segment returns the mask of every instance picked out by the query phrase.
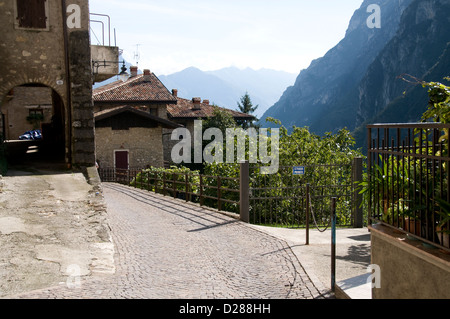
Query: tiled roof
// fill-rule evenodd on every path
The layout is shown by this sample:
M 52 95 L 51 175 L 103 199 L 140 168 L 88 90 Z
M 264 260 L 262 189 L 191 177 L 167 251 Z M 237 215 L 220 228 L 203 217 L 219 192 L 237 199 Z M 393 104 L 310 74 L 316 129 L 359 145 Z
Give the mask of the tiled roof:
M 176 103 L 176 99 L 152 72 L 150 75 L 139 75 L 129 78 L 126 82 L 117 81 L 98 88 L 93 91 L 93 96 L 94 102 L 153 102 Z
M 94 113 L 94 117 L 96 121 L 100 121 L 113 116 L 121 114 L 127 112 L 135 114 L 148 120 L 156 122 L 166 128 L 174 128 L 181 127 L 181 125 L 165 119 L 150 114 L 150 113 L 140 110 L 134 108 L 130 106 L 121 106 L 101 111 Z
M 193 100 L 190 100 L 177 97 L 177 104 L 169 105 L 167 107 L 169 118 L 178 119 L 192 119 L 205 118 L 213 116 L 214 112 L 215 106 L 211 105 L 208 103 L 200 103 L 199 107 L 195 107 Z M 250 120 L 255 119 L 254 116 L 229 109 L 219 107 L 221 110 L 229 112 L 235 119 L 246 119 Z

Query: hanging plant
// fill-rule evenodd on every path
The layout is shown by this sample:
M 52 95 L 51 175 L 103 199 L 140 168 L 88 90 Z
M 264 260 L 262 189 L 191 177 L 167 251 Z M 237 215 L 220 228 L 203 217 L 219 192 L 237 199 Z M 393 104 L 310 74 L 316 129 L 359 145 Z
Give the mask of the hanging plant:
M 35 114 L 30 114 L 26 119 L 29 123 L 33 125 L 33 129 L 39 129 L 40 127 L 41 122 L 45 121 L 44 120 L 44 115 L 40 113 L 33 113 Z

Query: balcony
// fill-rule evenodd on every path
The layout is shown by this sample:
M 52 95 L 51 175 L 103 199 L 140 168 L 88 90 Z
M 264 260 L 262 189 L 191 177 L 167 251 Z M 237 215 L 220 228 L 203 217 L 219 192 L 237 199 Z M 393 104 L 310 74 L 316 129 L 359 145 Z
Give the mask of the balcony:
M 110 17 L 107 15 L 94 13 L 90 13 L 90 19 L 91 41 L 96 41 L 97 44 L 91 44 L 91 49 L 92 71 L 94 79 L 94 83 L 102 82 L 118 75 L 119 71 L 119 49 L 116 44 L 115 33 L 115 28 L 114 31 L 114 45 L 111 44 L 111 26 Z
M 118 75 L 119 71 L 119 47 L 102 46 L 96 45 L 91 45 L 92 70 L 94 78 L 94 83 L 98 82 L 102 82 L 111 78 Z

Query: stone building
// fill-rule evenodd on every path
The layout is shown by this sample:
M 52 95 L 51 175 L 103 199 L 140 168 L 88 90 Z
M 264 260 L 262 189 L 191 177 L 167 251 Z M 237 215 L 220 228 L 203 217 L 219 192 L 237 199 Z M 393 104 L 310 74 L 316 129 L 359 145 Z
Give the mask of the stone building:
M 178 126 L 174 123 L 139 109 L 128 106 L 121 106 L 104 110 L 95 113 L 96 133 L 96 146 L 97 162 L 100 167 L 121 169 L 136 168 L 144 168 L 148 166 L 159 167 L 164 167 L 162 132 L 163 129 L 173 129 Z
M 194 121 L 200 119 L 204 120 L 210 117 L 214 116 L 214 112 L 217 108 L 222 111 L 228 112 L 232 116 L 235 121 L 246 121 L 251 122 L 255 120 L 254 116 L 234 110 L 213 105 L 210 104 L 209 100 L 203 100 L 199 97 L 192 98 L 191 100 L 178 97 L 178 91 L 173 88 L 172 93 L 177 100 L 177 104 L 171 104 L 167 106 L 167 113 L 168 119 L 187 128 L 192 136 L 194 136 Z M 171 162 L 171 153 L 173 146 L 179 141 L 171 141 L 171 131 L 166 130 L 164 133 L 163 143 L 165 147 L 164 152 L 164 157 L 166 161 Z
M 89 19 L 89 6 L 86 0 L 9 0 L 0 2 L 0 73 L 0 110 L 1 114 L 0 133 L 10 139 L 17 139 L 19 133 L 25 129 L 24 118 L 29 114 L 44 112 L 44 139 L 53 156 L 70 166 L 74 165 L 78 166 L 95 165 L 95 155 L 94 126 L 92 94 L 93 79 L 90 42 Z M 44 99 L 29 98 L 25 101 L 26 90 L 38 91 L 37 95 L 45 95 Z
M 193 129 L 194 120 L 201 119 L 206 119 L 213 116 L 216 108 L 229 113 L 236 121 L 254 121 L 255 117 L 252 115 L 222 107 L 211 105 L 209 101 L 205 99 L 203 100 L 199 97 L 195 97 L 190 100 L 188 99 L 178 97 L 177 89 L 172 90 L 172 94 L 177 100 L 177 104 L 171 104 L 167 106 L 167 115 L 169 119 L 188 128 L 189 130 Z
M 96 153 L 98 164 L 104 168 L 143 168 L 148 166 L 163 167 L 164 163 L 163 130 L 172 130 L 180 125 L 167 120 L 167 105 L 176 103 L 176 99 L 150 70 L 144 70 L 143 74 L 138 75 L 138 67 L 130 67 L 131 75 L 126 81 L 119 80 L 96 89 L 93 93 L 95 115 L 96 139 Z
M 122 168 L 127 166 L 131 168 L 143 168 L 149 165 L 160 167 L 171 162 L 171 150 L 176 141 L 171 141 L 171 132 L 178 127 L 185 127 L 193 131 L 195 119 L 205 119 L 213 115 L 215 107 L 209 104 L 209 101 L 196 98 L 189 100 L 178 97 L 176 88 L 170 92 L 150 70 L 145 70 L 138 76 L 138 67 L 131 67 L 131 77 L 125 81 L 118 81 L 105 85 L 94 90 L 93 94 L 96 128 L 96 152 L 99 165 L 106 167 Z M 220 108 L 230 113 L 237 120 L 254 120 L 253 116 L 228 109 Z M 116 122 L 111 121 L 113 114 Z M 105 117 L 111 118 L 105 123 Z
M 125 81 L 119 80 L 93 90 L 94 112 L 97 112 L 116 107 L 126 105 L 149 112 L 151 114 L 167 120 L 167 105 L 172 104 L 176 104 L 177 100 L 151 71 L 146 69 L 143 74 L 138 74 L 138 67 L 130 67 L 130 77 Z

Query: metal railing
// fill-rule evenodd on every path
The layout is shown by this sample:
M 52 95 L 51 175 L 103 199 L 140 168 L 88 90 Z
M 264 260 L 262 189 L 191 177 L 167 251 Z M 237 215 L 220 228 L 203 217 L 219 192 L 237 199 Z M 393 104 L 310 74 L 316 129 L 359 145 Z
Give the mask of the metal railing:
M 279 167 L 279 174 L 260 176 L 251 180 L 250 197 L 250 219 L 253 224 L 260 224 L 275 225 L 298 228 L 303 227 L 307 228 L 313 223 L 318 227 L 328 227 L 330 223 L 330 206 L 332 198 L 337 198 L 338 225 L 345 226 L 363 227 L 363 221 L 361 203 L 361 199 L 357 191 L 357 182 L 361 181 L 362 167 L 362 159 L 359 158 L 348 164 L 310 165 L 304 166 L 305 173 L 301 175 L 294 175 L 292 166 Z
M 107 32 L 108 40 L 108 46 L 111 46 L 111 19 L 109 15 L 103 14 L 94 13 L 90 13 L 90 17 L 93 16 L 98 17 L 102 17 L 107 19 L 107 28 L 108 28 Z M 101 20 L 98 20 L 90 18 L 89 22 L 93 23 L 92 22 L 101 24 L 102 28 L 102 39 L 101 43 L 100 41 L 97 37 L 92 27 L 91 28 L 91 33 L 93 33 L 98 42 L 103 46 L 107 45 L 106 44 L 105 39 L 105 22 Z M 116 46 L 116 32 L 114 28 L 114 46 Z
M 248 162 L 241 163 L 239 169 L 233 169 L 234 174 L 240 176 L 216 176 L 200 174 L 189 170 L 156 168 L 144 169 L 131 169 L 125 170 L 110 168 L 99 168 L 99 174 L 102 182 L 116 182 L 158 193 L 224 211 L 239 214 L 241 219 L 246 222 L 263 225 L 294 227 L 304 227 L 309 229 L 309 224 L 326 227 L 330 222 L 330 205 L 332 198 L 337 198 L 338 224 L 342 226 L 363 227 L 363 221 L 361 203 L 361 197 L 356 190 L 356 181 L 361 181 L 362 163 L 362 158 L 358 158 L 349 164 L 323 165 L 315 165 L 305 166 L 305 174 L 301 176 L 294 176 L 292 166 L 280 167 L 278 174 L 270 175 L 259 174 L 259 167 L 250 166 Z
M 364 188 L 368 198 L 368 208 L 371 223 L 381 223 L 406 233 L 411 238 L 420 239 L 426 244 L 430 244 L 449 251 L 450 209 L 450 181 L 449 177 L 450 161 L 449 153 L 450 143 L 448 136 L 450 129 L 450 124 L 428 123 L 419 123 L 415 124 L 376 124 L 367 126 L 368 130 L 368 166 L 367 183 Z
M 238 214 L 240 213 L 239 202 L 239 178 L 205 175 L 189 172 L 179 172 L 168 169 L 136 169 L 122 170 L 111 168 L 99 168 L 99 174 L 102 182 L 115 182 L 125 184 L 137 188 L 143 189 L 164 195 L 200 204 L 201 206 L 205 206 L 217 209 L 220 211 L 226 211 Z
M 132 180 L 142 169 L 136 168 L 127 169 L 111 168 L 98 168 L 98 172 L 101 180 L 103 182 L 113 182 L 127 185 L 131 185 L 130 184 Z

